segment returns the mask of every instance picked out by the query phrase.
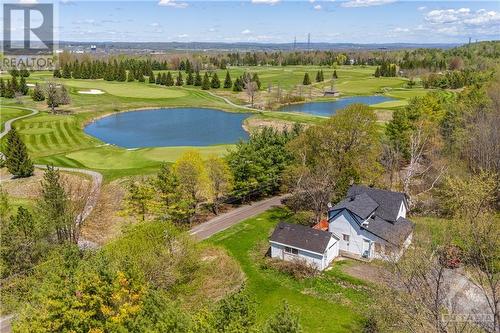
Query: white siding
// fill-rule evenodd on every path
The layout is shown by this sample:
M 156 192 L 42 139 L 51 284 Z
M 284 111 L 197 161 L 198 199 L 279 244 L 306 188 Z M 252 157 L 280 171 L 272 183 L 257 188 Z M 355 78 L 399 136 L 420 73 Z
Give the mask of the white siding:
M 328 267 L 331 262 L 334 258 L 338 256 L 339 249 L 338 246 L 339 241 L 332 237 L 325 253 L 321 255 L 316 253 L 298 249 L 298 254 L 294 254 L 288 253 L 284 251 L 285 246 L 280 244 L 271 243 L 271 257 L 277 259 L 288 261 L 304 261 L 310 264 L 315 266 L 319 270 L 323 270 Z
M 370 233 L 365 230 L 361 230 L 359 226 L 352 216 L 345 210 L 342 210 L 329 224 L 329 231 L 340 237 L 339 245 L 339 249 L 353 254 L 359 256 L 363 256 L 363 242 L 366 241 L 370 242 L 370 257 L 373 257 L 374 253 L 374 241 L 384 242 L 380 238 Z M 344 235 L 349 235 L 349 241 L 344 241 Z
M 406 218 L 406 214 L 407 212 L 406 207 L 404 203 L 405 202 L 401 202 L 400 209 L 398 213 L 398 218 L 401 217 Z

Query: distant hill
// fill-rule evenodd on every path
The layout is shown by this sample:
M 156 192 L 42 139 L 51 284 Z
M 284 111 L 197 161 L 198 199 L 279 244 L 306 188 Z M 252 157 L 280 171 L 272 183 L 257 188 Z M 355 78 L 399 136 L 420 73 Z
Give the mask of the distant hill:
M 342 43 L 274 43 L 228 43 L 206 42 L 79 42 L 63 41 L 58 44 L 63 49 L 90 49 L 90 45 L 95 45 L 98 49 L 111 51 L 115 50 L 125 51 L 129 50 L 134 51 L 142 50 L 147 51 L 199 50 L 238 51 L 265 51 L 322 50 L 392 50 L 403 49 L 426 48 L 434 48 L 447 49 L 462 45 L 457 43 L 451 44 L 440 43 L 432 44 L 404 43 L 388 43 L 378 44 L 374 43 L 368 44 Z

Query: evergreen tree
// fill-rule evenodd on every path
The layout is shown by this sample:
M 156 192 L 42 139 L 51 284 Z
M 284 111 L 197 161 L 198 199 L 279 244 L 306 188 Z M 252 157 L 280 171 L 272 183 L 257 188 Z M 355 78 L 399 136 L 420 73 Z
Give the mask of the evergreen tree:
M 140 82 L 145 82 L 145 78 L 142 72 L 138 72 L 138 76 L 137 80 Z
M 234 82 L 233 87 L 233 91 L 237 92 L 241 92 L 243 89 L 243 81 L 241 77 L 238 77 Z
M 228 72 L 227 70 L 226 75 L 224 82 L 224 88 L 231 88 L 232 86 L 232 82 L 229 71 Z
M 284 302 L 283 307 L 272 317 L 268 320 L 266 328 L 264 332 L 267 333 L 299 333 L 303 331 L 299 323 L 299 319 L 297 315 L 291 310 L 286 302 Z
M 380 68 L 381 67 L 377 66 L 374 74 L 375 77 L 378 78 L 380 77 Z
M 159 85 L 161 84 L 161 80 L 162 76 L 161 73 L 158 73 L 156 77 L 155 84 Z
M 188 58 L 186 61 L 186 63 L 185 70 L 188 74 L 192 72 L 192 67 L 190 62 Z
M 303 79 L 303 85 L 310 85 L 311 83 L 308 73 L 306 72 Z
M 321 77 L 319 69 L 316 75 L 315 80 L 317 82 L 321 82 Z
M 148 82 L 152 84 L 156 82 L 155 79 L 154 73 L 151 71 L 149 75 Z
M 167 76 L 165 72 L 163 72 L 161 76 L 161 80 L 160 81 L 161 85 L 167 85 Z
M 172 86 L 174 85 L 174 81 L 170 72 L 169 70 L 166 75 L 166 83 L 165 81 L 166 86 Z
M 189 69 L 186 81 L 187 86 L 188 85 L 193 85 L 194 81 L 194 77 L 192 71 L 190 70 Z M 189 62 L 188 63 L 189 65 Z
M 181 71 L 180 72 L 179 70 L 178 75 L 176 79 L 176 86 L 182 86 L 184 82 L 183 83 L 183 79 Z
M 26 80 L 24 76 L 21 76 L 21 77 L 18 90 L 22 95 L 27 95 L 29 91 L 29 89 L 26 83 Z
M 338 79 L 337 73 L 335 69 L 332 76 L 333 76 L 333 79 Z
M 199 72 L 200 71 L 196 71 L 196 74 L 194 82 L 194 86 L 201 86 L 202 84 L 202 78 Z
M 323 82 L 324 80 L 324 75 L 323 70 L 320 70 L 320 81 Z
M 186 66 L 184 60 L 182 60 L 179 65 L 179 71 L 183 71 L 186 70 Z
M 5 83 L 3 78 L 0 78 L 0 97 L 3 97 L 5 93 L 6 88 Z
M 129 71 L 128 74 L 127 78 L 127 82 L 133 82 L 135 80 L 134 75 L 132 71 Z
M 203 78 L 202 86 L 202 90 L 209 90 L 210 88 L 210 80 L 207 72 L 205 72 L 205 74 Z
M 15 96 L 15 90 L 11 80 L 7 80 L 4 91 L 3 96 L 3 97 L 8 98 L 14 98 Z
M 9 74 L 13 77 L 17 77 L 19 76 L 19 72 L 16 68 L 12 68 L 14 69 L 9 70 Z
M 24 143 L 19 136 L 14 128 L 12 128 L 7 135 L 6 144 L 5 155 L 6 159 L 5 163 L 10 173 L 17 177 L 28 177 L 32 175 L 34 170 L 34 167 L 28 154 L 27 149 Z
M 211 84 L 211 88 L 217 89 L 220 88 L 220 81 L 218 77 L 217 73 L 214 73 L 213 77 L 212 75 Z
M 251 81 L 255 82 L 257 86 L 257 89 L 260 90 L 261 88 L 261 82 L 259 78 L 257 73 L 254 73 Z
M 68 63 L 67 63 L 63 66 L 62 77 L 67 79 L 71 78 L 71 71 L 70 67 Z
M 32 97 L 33 101 L 41 101 L 45 100 L 45 97 L 44 92 L 41 86 L 37 83 L 36 83 L 32 93 Z
M 123 64 L 121 62 L 120 64 L 117 71 L 117 76 L 116 80 L 120 82 L 125 82 L 127 79 L 127 73 L 125 68 Z
M 55 69 L 53 72 L 53 77 L 56 78 L 61 78 L 61 73 L 59 69 Z
M 19 91 L 19 85 L 17 80 L 17 76 L 12 76 L 10 83 L 11 83 L 12 88 L 14 92 L 14 93 Z

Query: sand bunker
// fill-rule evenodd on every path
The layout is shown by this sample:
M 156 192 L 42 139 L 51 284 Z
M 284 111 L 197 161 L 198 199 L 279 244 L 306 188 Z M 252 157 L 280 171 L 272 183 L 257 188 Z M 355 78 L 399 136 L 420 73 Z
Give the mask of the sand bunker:
M 34 87 L 37 85 L 29 83 L 26 85 L 29 87 Z
M 89 89 L 91 90 L 82 91 L 78 91 L 78 93 L 83 94 L 87 94 L 96 95 L 103 94 L 105 93 L 101 90 L 97 89 Z

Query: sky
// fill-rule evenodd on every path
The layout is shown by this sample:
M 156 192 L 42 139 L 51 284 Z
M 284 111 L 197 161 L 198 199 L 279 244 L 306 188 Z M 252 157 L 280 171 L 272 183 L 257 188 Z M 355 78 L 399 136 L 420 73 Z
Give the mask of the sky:
M 298 42 L 307 42 L 307 33 L 311 33 L 311 42 L 352 43 L 389 43 L 398 42 L 421 43 L 465 43 L 470 36 L 474 40 L 487 40 L 500 39 L 500 1 L 415 1 L 381 0 L 344 0 L 328 1 L 308 0 L 298 1 L 276 0 L 218 1 L 159 0 L 153 1 L 91 1 L 63 0 L 57 5 L 59 39 L 67 41 L 101 41 L 202 42 L 237 42 L 292 43 L 295 37 Z M 42 0 L 20 0 L 32 2 Z

